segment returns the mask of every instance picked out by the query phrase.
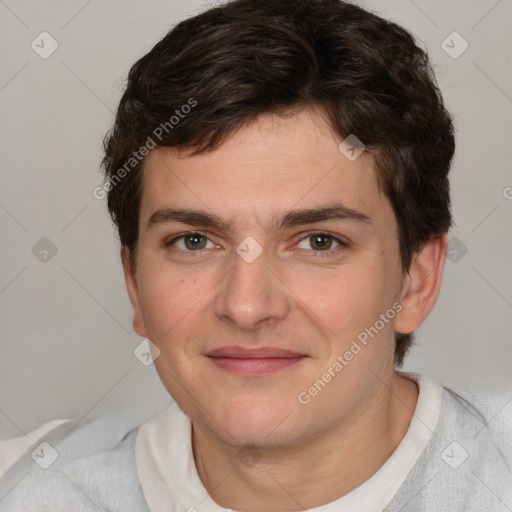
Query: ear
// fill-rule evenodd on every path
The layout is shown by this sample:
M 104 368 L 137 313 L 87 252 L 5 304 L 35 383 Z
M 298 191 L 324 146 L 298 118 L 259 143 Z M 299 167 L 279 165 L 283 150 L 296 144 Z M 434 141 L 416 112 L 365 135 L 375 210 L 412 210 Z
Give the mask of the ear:
M 410 267 L 404 280 L 401 297 L 402 308 L 396 317 L 394 330 L 399 333 L 411 333 L 419 327 L 434 307 L 440 290 L 444 265 L 447 253 L 447 234 L 446 233 L 432 239 L 414 256 Z
M 142 337 L 147 337 L 147 332 L 145 327 L 139 300 L 139 292 L 136 274 L 131 267 L 130 260 L 130 250 L 126 247 L 121 248 L 121 256 L 123 267 L 126 286 L 129 297 L 132 307 L 134 316 L 132 322 L 135 332 Z

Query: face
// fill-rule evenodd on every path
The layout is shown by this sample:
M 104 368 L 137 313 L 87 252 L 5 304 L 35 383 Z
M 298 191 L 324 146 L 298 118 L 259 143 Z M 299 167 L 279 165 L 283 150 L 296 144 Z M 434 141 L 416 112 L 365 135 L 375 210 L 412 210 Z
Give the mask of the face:
M 342 140 L 331 131 L 321 114 L 307 110 L 286 119 L 266 114 L 245 127 L 215 151 L 194 157 L 165 147 L 149 153 L 144 168 L 137 270 L 135 277 L 125 263 L 127 287 L 134 310 L 134 328 L 139 335 L 150 339 L 161 351 L 154 364 L 165 387 L 193 422 L 230 446 L 276 446 L 304 442 L 342 422 L 377 391 L 378 376 L 393 370 L 394 303 L 400 302 L 404 277 L 400 263 L 396 220 L 389 200 L 378 190 L 372 159 L 367 151 L 352 162 L 337 149 Z M 251 350 L 268 347 L 294 352 L 295 357 L 276 358 L 274 353 L 261 353 L 253 360 L 228 352 L 206 355 L 224 347 Z

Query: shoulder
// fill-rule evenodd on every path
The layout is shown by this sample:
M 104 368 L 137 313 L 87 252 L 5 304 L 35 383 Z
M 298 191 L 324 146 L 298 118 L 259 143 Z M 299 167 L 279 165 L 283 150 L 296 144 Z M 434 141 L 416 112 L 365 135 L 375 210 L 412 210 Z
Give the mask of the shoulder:
M 441 453 L 447 471 L 453 475 L 460 470 L 467 484 L 465 490 L 468 510 L 490 510 L 495 511 L 512 509 L 512 447 L 498 442 L 498 433 L 493 427 L 492 419 L 471 402 L 452 390 L 445 388 L 444 392 L 447 409 L 443 423 L 446 434 L 442 438 L 446 442 L 451 441 Z M 458 481 L 455 476 L 453 480 Z
M 16 437 L 0 439 L 0 479 L 15 462 L 21 458 L 24 454 L 34 443 L 59 425 L 71 420 L 65 419 L 56 419 L 46 422 L 33 431 L 23 435 Z
M 442 387 L 442 404 L 438 421 L 430 440 L 404 484 L 389 510 L 420 510 L 424 511 L 445 510 L 463 510 L 467 512 L 504 512 L 512 510 L 512 472 L 511 467 L 512 451 L 505 451 L 498 443 L 489 418 L 475 405 L 451 389 Z
M 99 417 L 80 421 L 66 421 L 60 424 L 35 441 L 21 457 L 7 471 L 0 481 L 0 511 L 18 512 L 27 511 L 50 511 L 54 512 L 74 510 L 90 511 L 101 509 L 121 511 L 149 512 L 136 473 L 134 454 L 134 446 L 138 428 L 132 428 L 119 419 L 104 417 Z

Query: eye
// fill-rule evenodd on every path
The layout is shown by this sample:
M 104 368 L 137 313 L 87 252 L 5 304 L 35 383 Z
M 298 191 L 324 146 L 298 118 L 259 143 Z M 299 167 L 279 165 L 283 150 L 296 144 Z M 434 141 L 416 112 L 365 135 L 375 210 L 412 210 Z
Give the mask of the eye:
M 181 250 L 188 252 L 196 252 L 207 249 L 215 247 L 215 245 L 203 233 L 197 232 L 189 232 L 176 237 L 170 240 L 165 243 L 166 247 L 174 246 Z M 210 246 L 207 244 L 210 243 Z
M 311 233 L 307 236 L 301 239 L 297 247 L 304 249 L 308 249 L 312 248 L 316 252 L 333 252 L 332 249 L 336 249 L 340 247 L 348 247 L 348 243 L 329 233 L 319 232 Z

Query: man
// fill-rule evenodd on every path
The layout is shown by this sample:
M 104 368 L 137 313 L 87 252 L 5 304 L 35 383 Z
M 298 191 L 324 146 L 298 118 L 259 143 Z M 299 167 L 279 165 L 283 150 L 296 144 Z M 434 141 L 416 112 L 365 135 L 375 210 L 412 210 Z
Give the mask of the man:
M 399 371 L 415 331 L 432 310 L 439 292 L 446 253 L 446 234 L 451 225 L 448 173 L 454 150 L 453 130 L 426 56 L 404 29 L 341 0 L 237 0 L 179 24 L 131 69 L 114 127 L 105 142 L 104 166 L 109 210 L 119 232 L 123 266 L 137 334 L 147 339 L 160 379 L 177 404 L 136 430 L 120 433 L 118 427 L 102 437 L 101 419 L 73 429 L 61 424 L 43 439 L 61 455 L 50 469 L 35 468 L 28 454 L 16 463 L 4 477 L 1 510 L 286 511 L 503 511 L 512 509 L 512 476 L 481 415 L 467 401 L 425 376 Z

